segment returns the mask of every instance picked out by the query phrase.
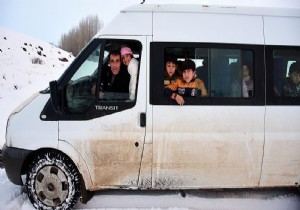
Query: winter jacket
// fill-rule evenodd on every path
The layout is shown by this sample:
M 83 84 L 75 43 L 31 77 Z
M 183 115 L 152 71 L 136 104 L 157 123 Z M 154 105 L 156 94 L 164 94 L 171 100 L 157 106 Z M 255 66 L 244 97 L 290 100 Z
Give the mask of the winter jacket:
M 204 84 L 202 80 L 198 78 L 196 78 L 189 82 L 188 83 L 183 80 L 182 78 L 179 78 L 174 81 L 175 82 L 165 87 L 165 95 L 169 97 L 170 97 L 172 93 L 176 93 L 182 96 L 207 96 L 207 91 Z
M 129 63 L 128 66 L 128 72 L 130 75 L 129 92 L 129 96 L 130 100 L 134 100 L 135 98 L 135 96 L 137 81 L 138 68 L 139 62 L 134 58 L 132 58 Z
M 172 77 L 170 77 L 165 71 L 164 82 L 165 87 L 169 85 L 174 82 L 175 82 L 176 78 L 180 77 L 179 76 L 179 75 L 175 73 L 177 72 L 174 73 Z
M 292 79 L 288 78 L 286 83 L 283 88 L 283 96 L 292 97 L 300 97 L 300 84 L 295 84 L 290 80 Z
M 130 76 L 127 71 L 124 67 L 122 68 L 121 66 L 120 72 L 116 75 L 114 76 L 111 71 L 110 69 L 105 70 L 101 76 L 101 81 L 100 83 L 101 91 L 116 92 L 125 93 L 129 93 L 129 86 Z

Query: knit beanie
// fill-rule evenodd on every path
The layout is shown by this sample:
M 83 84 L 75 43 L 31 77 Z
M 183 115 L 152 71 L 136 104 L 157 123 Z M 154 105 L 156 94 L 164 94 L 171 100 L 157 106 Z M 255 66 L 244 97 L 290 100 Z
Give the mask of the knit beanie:
M 121 50 L 121 56 L 128 54 L 132 54 L 131 55 L 133 54 L 131 49 L 128 47 L 123 47 Z

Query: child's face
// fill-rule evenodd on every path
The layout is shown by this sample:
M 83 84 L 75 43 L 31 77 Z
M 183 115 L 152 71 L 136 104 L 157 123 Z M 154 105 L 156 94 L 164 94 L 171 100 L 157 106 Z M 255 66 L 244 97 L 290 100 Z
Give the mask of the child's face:
M 289 74 L 290 77 L 292 82 L 296 85 L 300 83 L 300 73 L 298 72 L 293 72 Z
M 128 66 L 131 60 L 131 55 L 130 54 L 126 54 L 122 56 L 122 61 L 124 65 Z
M 168 74 L 168 76 L 172 77 L 174 74 L 176 70 L 177 66 L 175 63 L 171 62 L 166 62 L 166 66 L 165 66 L 167 74 Z
M 195 76 L 196 72 L 191 69 L 187 69 L 183 71 L 183 75 L 182 75 L 185 82 L 190 82 L 193 78 L 194 80 Z

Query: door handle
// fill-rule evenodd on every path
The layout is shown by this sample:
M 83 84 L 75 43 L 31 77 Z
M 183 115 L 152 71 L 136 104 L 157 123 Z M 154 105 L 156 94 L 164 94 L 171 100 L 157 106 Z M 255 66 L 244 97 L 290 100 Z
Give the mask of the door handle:
M 140 113 L 140 125 L 141 127 L 145 127 L 146 125 L 146 113 Z

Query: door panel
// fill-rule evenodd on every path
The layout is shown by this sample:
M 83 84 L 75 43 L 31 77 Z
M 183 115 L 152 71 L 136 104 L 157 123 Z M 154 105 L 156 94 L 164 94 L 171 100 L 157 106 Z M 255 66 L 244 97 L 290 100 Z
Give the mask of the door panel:
M 95 188 L 109 186 L 136 186 L 140 165 L 142 150 L 144 141 L 145 129 L 138 125 L 139 118 L 138 113 L 145 107 L 135 107 L 135 108 L 128 110 L 103 117 L 87 121 L 62 121 L 59 123 L 60 131 L 60 139 L 68 142 L 80 153 L 88 166 L 93 184 Z
M 83 120 L 59 121 L 59 140 L 68 142 L 75 148 L 86 162 L 94 186 L 89 187 L 93 190 L 102 188 L 137 187 L 140 170 L 142 154 L 144 146 L 145 134 L 145 127 L 140 127 L 140 113 L 146 113 L 146 68 L 146 46 L 142 48 L 140 63 L 139 75 L 136 104 L 131 108 L 106 115 L 104 114 L 97 118 L 89 120 Z M 110 105 L 107 101 L 103 102 L 99 101 L 94 106 L 90 107 L 92 113 L 96 111 L 106 113 L 109 108 L 110 111 L 119 109 L 116 101 Z M 134 37 L 134 40 L 140 41 L 143 47 L 146 43 L 146 37 Z M 122 37 L 123 40 L 130 37 Z M 126 101 L 121 103 L 127 103 Z
M 294 186 L 295 184 L 300 182 L 300 152 L 300 138 L 299 140 L 300 132 L 299 128 L 300 122 L 300 110 L 299 106 L 268 106 L 266 110 L 266 134 L 264 158 L 263 163 L 262 172 L 262 176 L 260 184 L 262 186 Z
M 241 106 L 234 107 L 214 106 L 187 106 L 153 106 L 153 186 L 156 188 L 198 188 L 243 187 L 253 187 L 258 186 L 260 176 L 264 137 L 264 107 L 257 106 L 253 107 Z
M 267 101 L 265 127 L 265 139 L 264 156 L 262 168 L 262 173 L 260 186 L 297 186 L 300 182 L 300 131 L 299 127 L 300 123 L 300 101 L 299 86 L 299 80 L 297 85 L 294 80 L 297 75 L 297 71 L 300 59 L 300 51 L 299 47 L 293 46 L 266 46 L 267 88 Z M 280 34 L 285 36 L 286 41 L 291 41 L 295 44 L 296 39 L 292 39 L 292 36 L 297 34 L 288 32 L 281 27 L 287 27 L 291 29 L 296 28 L 291 25 L 296 20 L 292 19 L 287 22 L 287 18 L 275 18 L 277 22 L 284 20 L 285 24 L 280 26 Z M 271 33 L 275 28 L 266 21 L 267 25 L 266 36 L 276 38 L 270 42 L 276 41 L 276 43 L 284 43 L 282 37 Z M 273 30 L 269 31 L 272 27 Z

